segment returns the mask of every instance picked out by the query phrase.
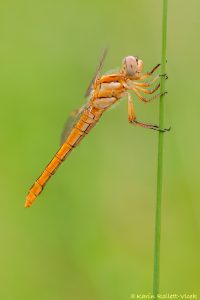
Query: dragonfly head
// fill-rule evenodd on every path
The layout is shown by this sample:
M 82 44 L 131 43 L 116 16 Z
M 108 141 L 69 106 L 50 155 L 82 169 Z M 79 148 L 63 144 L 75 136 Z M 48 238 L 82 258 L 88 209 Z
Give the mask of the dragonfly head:
M 141 75 L 141 73 L 143 69 L 143 65 L 144 65 L 142 60 L 141 60 L 136 56 L 128 56 L 123 59 L 123 72 L 127 75 L 129 79 L 133 80 L 134 79 L 138 79 Z

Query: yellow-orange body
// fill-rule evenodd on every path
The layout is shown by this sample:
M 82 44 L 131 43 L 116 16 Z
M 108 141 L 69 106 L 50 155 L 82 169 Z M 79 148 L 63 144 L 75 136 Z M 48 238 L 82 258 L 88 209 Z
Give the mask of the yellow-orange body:
M 71 152 L 90 131 L 95 125 L 97 123 L 103 112 L 116 102 L 119 99 L 124 96 L 125 88 L 123 84 L 125 79 L 122 74 L 110 74 L 112 75 L 103 76 L 95 81 L 93 89 L 90 95 L 89 101 L 85 107 L 80 115 L 79 119 L 74 126 L 66 140 L 55 155 L 51 161 L 46 167 L 43 172 L 30 189 L 27 195 L 26 200 L 25 207 L 30 207 L 33 202 L 42 191 L 45 185 L 50 178 L 55 172 L 60 165 L 66 158 Z
M 147 103 L 156 98 L 160 98 L 160 93 L 148 99 L 141 95 L 141 92 L 145 94 L 153 94 L 160 87 L 159 83 L 152 91 L 147 89 L 161 76 L 166 76 L 165 74 L 161 75 L 157 75 L 154 79 L 148 82 L 138 82 L 138 80 L 142 80 L 151 76 L 160 65 L 159 64 L 146 74 L 142 74 L 143 65 L 143 61 L 133 56 L 124 57 L 122 70 L 118 73 L 106 75 L 102 76 L 103 77 L 96 76 L 99 72 L 104 58 L 105 58 L 105 52 L 101 60 L 95 76 L 91 83 L 92 85 L 91 91 L 89 95 L 89 99 L 87 103 L 83 108 L 79 110 L 78 116 L 79 116 L 72 129 L 68 133 L 63 142 L 62 145 L 51 161 L 44 170 L 43 172 L 30 189 L 26 198 L 25 207 L 30 207 L 37 197 L 42 191 L 46 183 L 55 172 L 60 165 L 77 145 L 79 144 L 86 134 L 88 134 L 98 121 L 103 113 L 105 111 L 116 102 L 123 97 L 127 95 L 128 97 L 128 119 L 131 124 L 142 127 L 164 132 L 170 129 L 162 129 L 158 126 L 137 121 L 135 111 L 129 90 L 133 91 L 140 100 Z M 90 91 L 90 87 L 87 91 Z

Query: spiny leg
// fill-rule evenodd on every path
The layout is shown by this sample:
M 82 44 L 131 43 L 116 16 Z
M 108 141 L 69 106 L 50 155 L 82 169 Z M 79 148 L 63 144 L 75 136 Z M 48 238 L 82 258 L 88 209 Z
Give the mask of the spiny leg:
M 164 77 L 164 79 L 168 79 L 168 76 L 165 74 L 162 74 L 158 75 L 153 78 L 154 79 L 148 82 L 141 82 L 133 81 L 134 86 L 145 87 L 150 87 L 155 82 L 159 79 L 161 78 L 159 77 Z
M 151 124 L 147 124 L 142 122 L 140 122 L 136 120 L 136 116 L 134 107 L 132 99 L 130 93 L 128 93 L 128 120 L 131 124 L 145 128 L 146 128 L 162 132 L 169 131 L 170 129 L 171 128 L 167 129 L 163 129 L 159 128 L 159 126 Z
M 148 89 L 140 87 L 136 87 L 134 88 L 144 93 L 145 94 L 152 94 L 159 89 L 160 85 L 159 83 L 155 88 L 151 90 L 146 90 Z
M 129 94 L 131 93 L 127 93 L 128 95 L 128 120 L 130 123 L 134 123 L 136 120 L 136 116 L 134 107 L 131 95 Z
M 148 99 L 142 96 L 136 88 L 132 87 L 130 89 L 135 92 L 135 93 L 141 101 L 145 102 L 146 103 L 151 101 L 155 99 L 160 97 L 161 96 L 165 95 L 167 92 L 157 94 L 152 97 Z M 156 89 L 160 88 L 159 87 L 158 85 Z M 147 95 L 147 92 L 146 93 Z
M 141 75 L 137 80 L 142 80 L 151 76 L 161 65 L 162 64 L 159 64 L 155 66 L 151 71 L 146 73 L 146 74 Z
M 148 99 L 142 96 L 140 92 L 137 90 L 142 90 L 143 93 L 147 94 L 151 94 L 155 92 L 160 86 L 161 85 L 157 85 L 154 90 L 149 91 L 146 89 L 140 88 L 142 87 L 137 87 L 131 86 L 125 83 L 123 84 L 127 91 L 128 90 L 132 90 L 137 96 L 140 100 L 146 103 L 151 101 L 164 95 L 168 93 L 166 92 L 157 94 L 152 97 Z
M 149 87 L 156 81 L 160 78 L 160 75 L 158 75 L 154 78 L 152 78 L 154 79 L 148 82 L 144 82 L 140 83 L 140 82 L 133 81 L 134 86 L 145 87 Z
M 147 87 L 153 84 L 158 78 L 163 77 L 165 78 L 163 79 L 167 79 L 168 78 L 166 74 L 161 74 L 163 75 L 158 75 L 151 81 L 147 83 L 143 83 L 133 82 L 134 86 L 134 88 L 138 91 L 140 91 L 144 93 L 145 94 L 152 94 L 159 89 L 160 85 L 160 83 L 153 89 L 152 90 L 148 90 Z M 156 98 L 157 98 L 157 94 L 156 97 L 150 98 L 149 100 L 144 98 L 140 93 L 138 94 L 137 94 L 139 98 L 143 101 L 148 102 Z M 142 99 L 140 97 L 141 95 Z M 159 96 L 161 95 L 160 93 Z

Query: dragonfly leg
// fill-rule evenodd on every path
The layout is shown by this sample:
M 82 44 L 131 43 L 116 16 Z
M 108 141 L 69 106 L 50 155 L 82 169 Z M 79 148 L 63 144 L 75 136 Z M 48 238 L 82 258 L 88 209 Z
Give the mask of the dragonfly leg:
M 130 94 L 129 92 L 128 94 L 128 120 L 130 123 L 134 123 L 136 120 L 136 116 L 134 107 L 131 95 Z
M 145 122 L 140 122 L 136 120 L 136 116 L 134 107 L 132 99 L 130 93 L 128 93 L 128 121 L 132 124 L 136 126 L 137 126 L 141 127 L 158 131 L 163 132 L 169 131 L 171 129 L 169 128 L 163 129 L 159 128 L 159 126 L 151 124 L 143 123 Z
M 155 83 L 153 82 L 155 82 L 159 79 L 161 78 L 159 77 L 164 77 L 165 80 L 169 79 L 168 78 L 167 74 L 161 74 L 157 75 L 153 78 L 154 79 L 148 82 L 141 82 L 133 81 L 134 86 L 145 87 L 149 87 Z
M 152 78 L 154 79 L 148 82 L 144 82 L 140 83 L 140 82 L 133 81 L 134 86 L 138 87 L 136 86 L 143 87 L 150 87 L 153 83 L 159 79 L 161 75 L 157 75 L 157 76 L 154 77 L 156 78 Z
M 145 94 L 152 94 L 159 89 L 160 85 L 159 83 L 155 88 L 151 90 L 147 90 L 146 88 L 143 88 L 139 86 L 138 86 L 134 88 L 144 93 Z
M 168 93 L 166 92 L 157 94 L 148 99 L 142 96 L 138 90 L 136 89 L 138 88 L 131 87 L 130 89 L 135 93 L 140 100 L 146 103 L 151 101 L 155 99 L 161 97 L 159 96 L 163 96 Z M 149 93 L 148 93 L 147 89 L 144 93 L 144 90 L 143 88 L 143 90 L 144 94 L 145 93 L 148 94 L 152 94 L 152 92 L 154 92 L 159 88 L 159 84 L 154 90 Z
M 151 71 L 146 73 L 146 74 L 141 75 L 137 80 L 142 80 L 147 78 L 151 76 L 161 65 L 162 64 L 157 64 Z

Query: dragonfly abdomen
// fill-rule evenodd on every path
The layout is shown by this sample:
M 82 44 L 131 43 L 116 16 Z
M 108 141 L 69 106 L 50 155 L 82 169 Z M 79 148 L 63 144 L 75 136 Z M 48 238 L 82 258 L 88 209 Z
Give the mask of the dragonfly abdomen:
M 78 122 L 75 125 L 66 140 L 55 155 L 51 162 L 47 166 L 43 172 L 30 189 L 28 193 L 26 198 L 25 207 L 30 207 L 37 197 L 39 196 L 47 182 L 56 171 L 61 164 L 71 152 L 81 141 L 84 137 L 95 125 L 99 119 L 103 112 L 103 111 L 92 106 L 89 106 L 81 115 Z
M 27 195 L 25 205 L 25 207 L 30 207 L 37 197 L 42 191 L 47 182 L 56 171 L 57 169 L 64 160 L 70 153 L 73 147 L 70 145 L 66 143 L 64 143 L 49 164 L 48 164 L 43 172 L 30 189 L 28 194 Z

